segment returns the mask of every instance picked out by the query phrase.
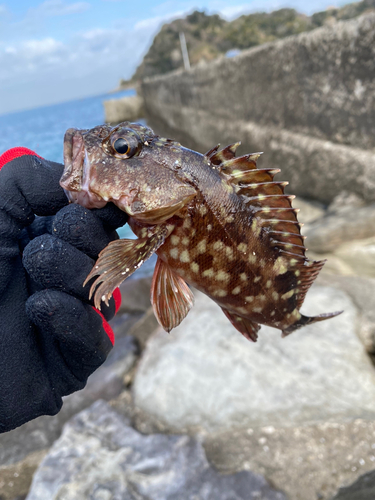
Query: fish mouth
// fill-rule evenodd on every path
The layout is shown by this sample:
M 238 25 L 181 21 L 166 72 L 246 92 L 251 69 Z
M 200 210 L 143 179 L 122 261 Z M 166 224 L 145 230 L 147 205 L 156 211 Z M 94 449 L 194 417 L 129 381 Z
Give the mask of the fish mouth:
M 77 203 L 89 209 L 96 208 L 101 208 L 105 206 L 109 200 L 105 199 L 90 189 L 90 182 L 92 171 L 92 166 L 85 147 L 82 131 L 75 129 L 68 129 L 64 137 L 64 171 L 60 180 L 60 185 L 63 189 L 69 201 L 73 203 Z

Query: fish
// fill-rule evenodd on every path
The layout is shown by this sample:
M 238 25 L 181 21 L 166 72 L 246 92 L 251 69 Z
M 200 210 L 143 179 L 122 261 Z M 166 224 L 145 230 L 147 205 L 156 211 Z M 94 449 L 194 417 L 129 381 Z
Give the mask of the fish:
M 177 141 L 159 136 L 149 127 L 138 123 L 122 122 L 116 126 L 100 125 L 90 129 L 68 129 L 64 138 L 64 169 L 60 182 L 70 201 L 88 208 L 100 208 L 111 202 L 129 215 L 128 223 L 138 239 L 121 239 L 113 241 L 101 252 L 84 285 L 94 279 L 89 294 L 98 310 L 103 300 L 107 304 L 114 290 L 156 252 L 157 258 L 151 285 L 151 303 L 159 324 L 168 332 L 180 324 L 194 305 L 194 296 L 190 287 L 195 287 L 217 303 L 233 326 L 247 339 L 256 342 L 261 324 L 279 329 L 284 337 L 303 326 L 331 318 L 341 313 L 340 311 L 309 317 L 299 313 L 306 294 L 326 261 L 311 261 L 305 256 L 306 249 L 297 216 L 298 210 L 292 207 L 293 196 L 283 193 L 288 182 L 273 180 L 280 168 L 257 168 L 259 152 L 236 157 L 239 142 L 220 149 L 218 144 L 204 155 L 184 147 Z

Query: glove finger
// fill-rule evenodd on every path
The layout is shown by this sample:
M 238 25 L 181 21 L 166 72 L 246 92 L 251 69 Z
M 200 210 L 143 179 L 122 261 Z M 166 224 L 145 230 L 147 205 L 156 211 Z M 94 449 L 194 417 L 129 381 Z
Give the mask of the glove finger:
M 105 230 L 101 219 L 90 210 L 76 204 L 71 204 L 58 212 L 53 221 L 52 230 L 53 235 L 67 242 L 88 255 L 93 259 L 97 259 L 98 255 L 103 248 L 108 245 L 111 239 Z
M 63 292 L 52 290 L 44 290 L 31 296 L 26 303 L 26 312 L 30 320 L 37 327 L 40 337 L 40 347 L 42 351 L 49 376 L 58 394 L 66 395 L 79 389 L 85 385 L 88 376 L 96 370 L 105 360 L 113 345 L 114 339 L 112 330 L 103 318 L 89 305 L 85 304 L 76 298 Z
M 52 235 L 45 234 L 34 239 L 26 246 L 23 255 L 23 265 L 31 279 L 44 289 L 52 289 L 61 291 L 74 296 L 88 303 L 93 304 L 89 299 L 89 292 L 93 279 L 83 288 L 83 283 L 91 270 L 94 263 L 92 259 L 82 252 L 70 244 Z M 107 320 L 111 319 L 114 315 L 116 311 L 116 306 L 115 299 L 111 298 L 107 307 L 103 302 L 101 306 L 101 311 Z
M 36 237 L 41 235 L 47 233 L 51 234 L 52 228 L 53 216 L 46 216 L 42 217 L 36 216 L 34 221 L 31 225 L 26 227 L 21 231 L 19 239 L 19 246 L 22 253 L 24 249 L 29 242 Z
M 107 205 L 100 209 L 92 209 L 92 213 L 101 219 L 106 228 L 113 230 L 118 228 L 126 224 L 128 220 L 128 215 L 112 203 L 107 203 Z

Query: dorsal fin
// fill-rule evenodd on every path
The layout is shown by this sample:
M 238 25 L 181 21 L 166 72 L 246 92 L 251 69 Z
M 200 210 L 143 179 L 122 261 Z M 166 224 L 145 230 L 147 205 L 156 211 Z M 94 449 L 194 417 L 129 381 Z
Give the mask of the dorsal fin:
M 259 232 L 263 229 L 268 232 L 271 245 L 279 248 L 280 252 L 291 261 L 296 259 L 303 264 L 307 259 L 305 255 L 304 239 L 301 235 L 300 230 L 301 226 L 297 220 L 298 209 L 294 209 L 291 203 L 295 196 L 284 195 L 284 188 L 289 183 L 281 181 L 274 181 L 274 176 L 281 171 L 276 168 L 257 169 L 257 161 L 262 152 L 235 157 L 235 152 L 237 145 L 232 145 L 219 151 L 215 148 L 209 152 L 211 162 L 219 166 L 221 172 L 229 183 L 233 186 L 236 193 L 242 200 L 244 204 L 250 208 L 253 213 L 253 228 L 255 232 Z
M 210 159 L 211 163 L 217 166 L 220 166 L 230 160 L 235 159 L 235 154 L 237 149 L 241 142 L 236 143 L 232 144 L 219 151 L 218 150 L 219 145 L 212 149 L 205 155 Z
M 214 147 L 207 152 L 204 156 L 208 157 L 206 158 L 211 158 L 211 156 L 213 156 L 218 150 L 220 146 L 220 143 Z

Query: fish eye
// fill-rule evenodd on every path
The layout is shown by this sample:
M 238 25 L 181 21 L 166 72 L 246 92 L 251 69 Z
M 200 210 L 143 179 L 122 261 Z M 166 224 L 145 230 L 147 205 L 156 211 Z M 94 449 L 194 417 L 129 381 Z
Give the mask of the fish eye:
M 102 142 L 102 147 L 108 154 L 113 155 L 121 159 L 126 159 L 130 158 L 139 154 L 142 148 L 142 143 L 141 139 L 135 131 L 123 127 L 114 129 Z
M 124 155 L 128 153 L 130 148 L 130 147 L 127 141 L 123 137 L 119 137 L 113 144 L 113 147 L 115 151 L 119 154 Z

